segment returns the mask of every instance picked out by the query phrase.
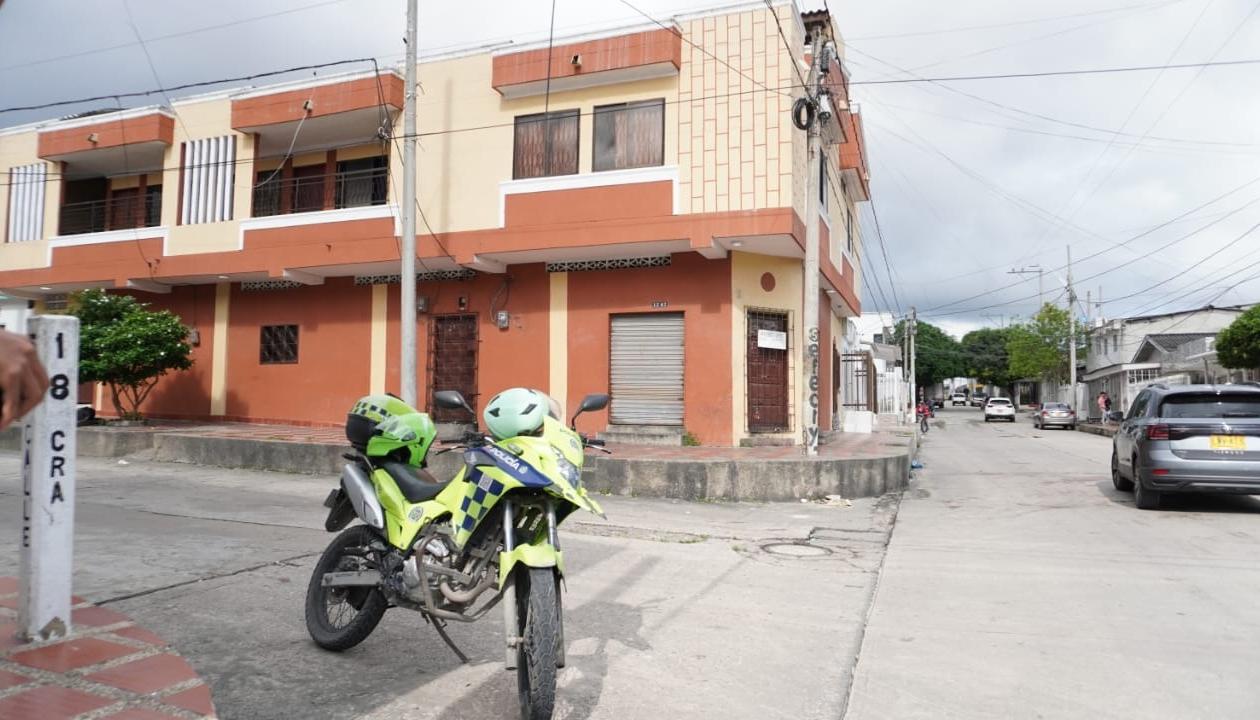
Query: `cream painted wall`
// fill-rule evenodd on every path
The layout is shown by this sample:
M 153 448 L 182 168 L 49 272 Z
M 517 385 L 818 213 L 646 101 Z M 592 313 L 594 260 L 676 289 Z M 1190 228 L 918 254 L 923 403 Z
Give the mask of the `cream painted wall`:
M 795 90 L 783 90 L 796 80 L 790 57 L 769 9 L 761 8 L 750 11 L 705 17 L 683 22 L 683 63 L 679 84 L 679 156 L 682 212 L 718 212 L 792 206 L 797 134 L 803 147 L 804 134 L 792 127 L 789 114 Z M 789 40 L 799 47 L 792 3 L 776 8 Z
M 579 173 L 591 173 L 593 149 L 593 110 L 598 105 L 661 98 L 665 100 L 664 164 L 673 165 L 678 157 L 677 118 L 677 78 L 668 77 L 551 93 L 549 106 L 542 95 L 506 100 L 491 86 L 492 58 L 487 54 L 421 64 L 417 71 L 424 90 L 418 101 L 418 124 L 420 133 L 478 126 L 495 126 L 484 129 L 425 136 L 420 139 L 418 197 L 435 232 L 447 232 L 497 227 L 499 223 L 499 183 L 512 179 L 514 130 L 513 123 L 516 116 L 543 112 L 545 107 L 555 110 L 578 109 L 582 114 L 579 121 Z M 395 134 L 402 134 L 401 120 L 395 124 Z M 393 182 L 401 186 L 401 177 L 395 173 Z
M 735 444 L 749 435 L 747 427 L 746 340 L 746 311 L 750 308 L 783 310 L 788 312 L 791 335 L 788 348 L 789 366 L 789 410 L 793 429 L 799 428 L 800 392 L 804 382 L 804 372 L 799 362 L 799 351 L 805 345 L 801 320 L 802 278 L 801 262 L 797 259 L 740 252 L 731 252 L 732 291 L 732 436 Z M 761 288 L 761 277 L 767 271 L 775 276 L 775 287 L 770 293 Z M 796 435 L 794 431 L 778 435 L 795 439 Z
M 176 255 L 237 250 L 239 240 L 239 219 L 250 217 L 254 171 L 253 163 L 255 142 L 252 134 L 237 133 L 231 129 L 231 102 L 227 97 L 175 104 L 174 111 L 177 116 L 172 145 L 168 148 L 164 162 L 163 186 L 172 190 L 162 194 L 161 225 L 170 229 L 167 245 L 167 254 Z M 237 137 L 232 221 L 185 225 L 178 224 L 181 148 L 182 142 L 233 134 Z
M 45 185 L 43 239 L 18 243 L 0 242 L 0 271 L 47 267 L 49 252 L 47 239 L 56 235 L 59 215 L 61 182 L 57 174 L 60 170 L 58 163 L 47 163 L 48 181 Z M 37 132 L 31 131 L 0 135 L 0 184 L 0 232 L 0 240 L 7 238 L 10 168 L 39 162 Z

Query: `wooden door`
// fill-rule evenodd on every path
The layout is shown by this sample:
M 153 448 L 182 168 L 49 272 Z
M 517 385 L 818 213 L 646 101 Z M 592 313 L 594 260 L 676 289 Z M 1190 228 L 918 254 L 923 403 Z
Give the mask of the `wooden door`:
M 437 408 L 432 401 L 432 392 L 438 390 L 458 390 L 473 408 L 477 409 L 477 357 L 478 345 L 477 316 L 473 314 L 434 316 L 432 327 L 428 368 L 430 381 L 430 412 L 436 422 L 474 422 L 465 410 Z
M 784 313 L 749 310 L 747 316 L 747 392 L 748 426 L 750 432 L 785 432 L 790 430 L 788 394 L 788 352 L 786 339 L 788 335 L 788 316 Z M 783 343 L 776 342 L 781 338 Z

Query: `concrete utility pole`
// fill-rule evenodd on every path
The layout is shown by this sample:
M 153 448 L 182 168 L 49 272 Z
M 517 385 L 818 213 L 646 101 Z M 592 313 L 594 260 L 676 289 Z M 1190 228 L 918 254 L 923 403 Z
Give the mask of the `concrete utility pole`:
M 1038 309 L 1040 309 L 1044 303 L 1043 279 L 1044 271 L 1039 264 L 1022 267 L 1018 270 L 1012 269 L 1006 274 L 1014 274 L 1018 275 L 1031 274 L 1035 273 L 1038 277 L 1038 292 L 1039 304 Z
M 910 356 L 909 375 L 912 405 L 917 407 L 918 393 L 916 371 L 916 347 L 917 325 L 917 313 L 916 308 L 912 306 L 910 312 L 910 316 L 908 332 L 909 336 L 909 352 Z
M 417 0 L 407 0 L 406 56 L 404 108 L 403 184 L 401 204 L 401 220 L 402 244 L 400 278 L 401 290 L 401 358 L 400 362 L 401 398 L 407 404 L 417 408 L 417 385 L 416 254 L 416 230 L 415 226 L 417 169 L 416 164 L 416 56 Z
M 1076 333 L 1075 312 L 1076 298 L 1072 280 L 1070 244 L 1067 248 L 1067 281 L 1069 324 L 1069 344 L 1070 380 L 1069 384 L 1070 402 L 1074 408 L 1076 404 Z
M 806 127 L 807 136 L 806 237 L 804 272 L 803 313 L 806 342 L 804 401 L 802 405 L 802 423 L 806 456 L 817 455 L 819 436 L 818 428 L 820 341 L 819 324 L 819 275 L 820 271 L 819 202 L 821 174 L 821 164 L 824 160 L 821 139 L 820 116 Z M 814 100 L 819 96 L 819 67 L 824 60 L 819 55 L 826 50 L 820 33 L 815 32 L 811 50 L 811 65 L 806 93 Z

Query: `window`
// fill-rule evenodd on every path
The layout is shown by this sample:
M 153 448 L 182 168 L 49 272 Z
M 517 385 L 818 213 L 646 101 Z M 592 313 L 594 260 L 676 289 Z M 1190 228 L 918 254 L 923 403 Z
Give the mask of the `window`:
M 647 101 L 596 107 L 594 117 L 594 142 L 593 171 L 605 171 L 664 165 L 664 100 Z
M 388 179 L 387 157 L 378 156 L 338 162 L 335 183 L 335 208 L 343 208 L 382 205 L 386 202 Z
M 272 325 L 261 327 L 260 338 L 260 364 L 290 364 L 298 362 L 298 325 Z
M 846 207 L 846 237 L 847 247 L 850 254 L 854 254 L 854 219 L 851 210 Z
M 1159 369 L 1147 368 L 1148 369 L 1128 370 L 1128 384 L 1138 384 L 1152 381 L 1159 376 Z
M 294 213 L 317 211 L 325 209 L 324 205 L 325 195 L 326 165 L 322 164 L 300 167 L 294 167 L 292 173 L 292 195 L 291 206 Z
M 1126 418 L 1143 417 L 1150 398 L 1150 391 L 1143 391 L 1138 396 L 1133 403 Z
M 576 109 L 563 111 L 520 116 L 515 119 L 513 178 L 518 179 L 573 174 L 578 173 L 579 113 Z

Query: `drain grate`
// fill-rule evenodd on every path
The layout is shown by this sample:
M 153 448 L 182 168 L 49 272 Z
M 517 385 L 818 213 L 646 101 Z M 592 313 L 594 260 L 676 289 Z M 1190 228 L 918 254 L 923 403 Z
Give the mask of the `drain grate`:
M 832 551 L 827 548 L 806 543 L 793 543 L 781 542 L 762 545 L 761 549 L 768 553 L 782 556 L 799 558 L 820 557 L 830 555 Z

